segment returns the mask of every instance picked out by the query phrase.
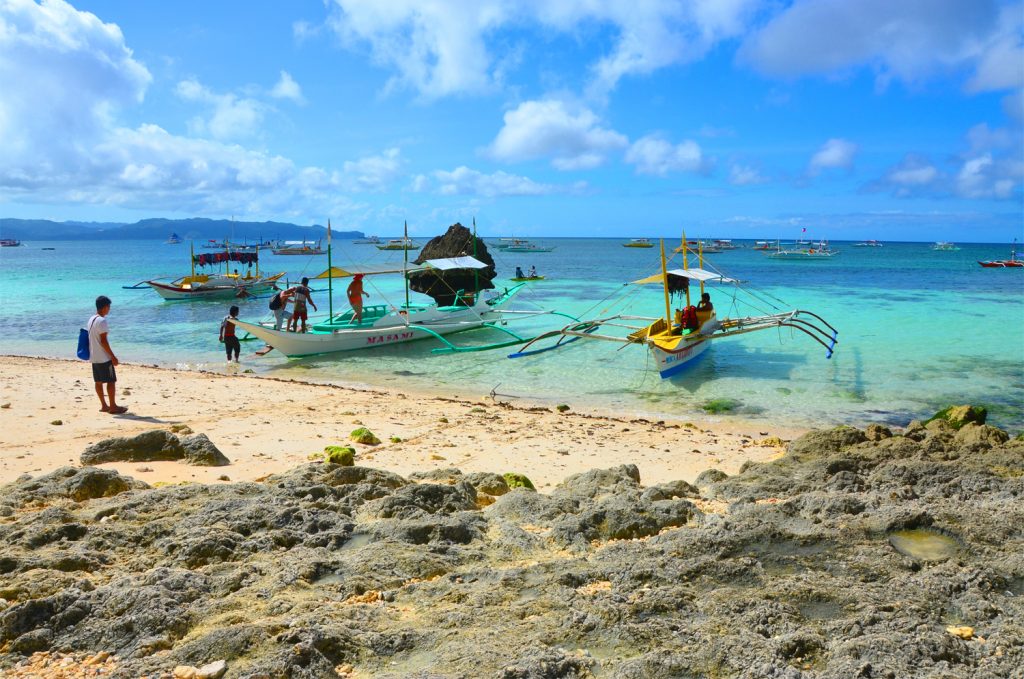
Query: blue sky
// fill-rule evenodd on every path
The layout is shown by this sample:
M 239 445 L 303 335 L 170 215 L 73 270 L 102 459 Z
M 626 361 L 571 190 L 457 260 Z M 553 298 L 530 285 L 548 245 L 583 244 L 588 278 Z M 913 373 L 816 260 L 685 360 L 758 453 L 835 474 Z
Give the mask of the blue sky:
M 148 216 L 271 219 L 395 234 L 407 219 L 412 233 L 428 235 L 475 216 L 482 233 L 551 236 L 676 236 L 682 227 L 696 236 L 789 238 L 801 232 L 834 239 L 1003 241 L 1024 235 L 1024 5 L 986 0 L 796 0 L 693 0 L 686 2 L 570 0 L 439 0 L 131 3 L 111 0 L 0 0 L 0 216 L 128 222 Z

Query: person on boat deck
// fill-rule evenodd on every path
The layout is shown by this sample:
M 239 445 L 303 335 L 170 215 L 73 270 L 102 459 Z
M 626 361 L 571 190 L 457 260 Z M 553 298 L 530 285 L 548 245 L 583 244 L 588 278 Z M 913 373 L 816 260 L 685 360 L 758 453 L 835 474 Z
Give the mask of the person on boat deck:
M 362 318 L 363 296 L 369 297 L 369 294 L 363 290 L 363 274 L 355 274 L 352 281 L 347 289 L 347 298 L 353 310 L 352 323 L 355 324 L 361 323 Z
M 307 307 L 307 303 L 313 306 L 314 310 L 318 310 L 316 305 L 311 298 L 311 292 L 308 286 L 309 278 L 304 276 L 300 285 L 291 288 L 294 306 L 293 307 L 292 317 L 289 321 L 290 326 L 289 330 L 299 332 L 299 323 L 301 320 L 301 332 L 306 334 L 307 330 L 306 323 L 308 319 Z
M 701 294 L 701 299 L 697 306 L 697 311 L 713 311 L 713 305 L 710 299 L 710 293 L 705 292 Z
M 521 268 L 522 267 L 516 266 L 515 273 L 516 278 L 524 278 L 525 276 Z
M 536 267 L 532 265 L 530 266 L 528 277 L 533 278 L 535 278 L 537 275 Z
M 230 306 L 229 313 L 222 321 L 220 328 L 219 341 L 224 344 L 228 362 L 232 361 L 232 353 L 234 353 L 234 361 L 239 363 L 240 343 L 235 333 L 235 326 L 233 321 L 237 319 L 239 311 L 239 306 Z

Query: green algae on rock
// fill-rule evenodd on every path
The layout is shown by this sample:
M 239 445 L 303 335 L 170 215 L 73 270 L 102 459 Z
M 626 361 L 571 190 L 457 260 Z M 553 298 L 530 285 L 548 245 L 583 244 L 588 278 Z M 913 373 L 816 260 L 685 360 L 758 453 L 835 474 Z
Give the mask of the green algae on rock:
M 968 423 L 976 423 L 980 425 L 984 425 L 987 418 L 987 410 L 984 406 L 963 405 L 958 406 L 950 406 L 939 411 L 929 419 L 925 420 L 924 424 L 937 420 L 943 420 L 949 423 L 953 428 L 958 430 Z
M 370 430 L 364 427 L 360 427 L 360 428 L 353 430 L 350 435 L 350 439 L 355 442 L 366 445 L 377 445 L 381 443 L 380 439 Z
M 355 449 L 345 446 L 330 445 L 325 447 L 321 456 L 325 463 L 349 466 L 354 465 L 355 455 Z
M 520 488 L 524 488 L 530 490 L 536 490 L 534 485 L 526 475 L 514 472 L 507 472 L 502 475 L 509 489 Z

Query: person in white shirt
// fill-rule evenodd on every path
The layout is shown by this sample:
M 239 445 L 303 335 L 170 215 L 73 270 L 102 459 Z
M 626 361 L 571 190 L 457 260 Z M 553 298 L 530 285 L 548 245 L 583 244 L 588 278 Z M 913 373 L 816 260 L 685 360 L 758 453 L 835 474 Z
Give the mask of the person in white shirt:
M 97 313 L 89 319 L 87 327 L 89 339 L 90 360 L 92 367 L 96 393 L 101 403 L 100 411 L 115 414 L 122 414 L 128 411 L 127 407 L 116 405 L 116 375 L 115 368 L 119 363 L 110 346 L 108 339 L 109 326 L 106 317 L 110 313 L 111 301 L 108 297 L 100 295 L 95 302 Z

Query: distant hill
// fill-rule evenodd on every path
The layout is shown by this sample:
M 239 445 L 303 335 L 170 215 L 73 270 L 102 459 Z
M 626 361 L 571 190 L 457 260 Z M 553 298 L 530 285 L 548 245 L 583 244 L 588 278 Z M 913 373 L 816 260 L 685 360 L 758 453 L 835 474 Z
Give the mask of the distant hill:
M 230 239 L 235 242 L 275 239 L 299 240 L 303 239 L 314 240 L 324 238 L 327 230 L 323 225 L 305 226 L 279 222 L 250 222 L 199 218 L 179 219 L 149 218 L 134 223 L 58 222 L 47 220 L 0 218 L 0 238 L 10 238 L 27 241 L 64 240 L 128 240 L 143 239 L 166 240 L 172 233 L 176 233 L 184 240 Z M 364 234 L 359 231 L 341 231 L 332 227 L 332 237 L 343 239 L 363 238 Z

